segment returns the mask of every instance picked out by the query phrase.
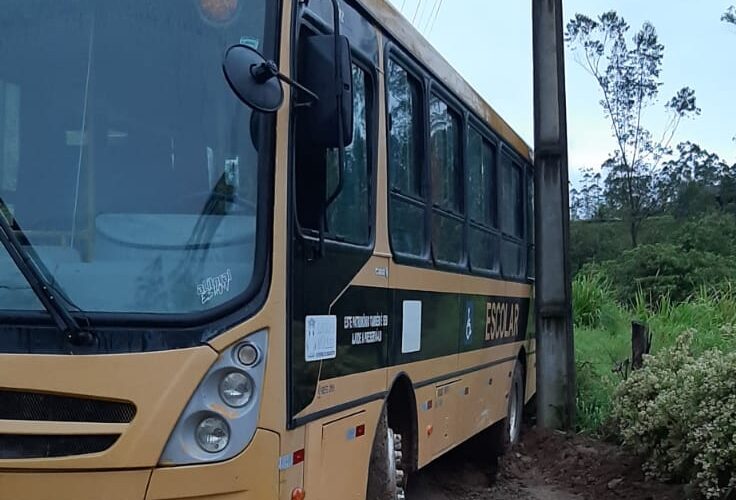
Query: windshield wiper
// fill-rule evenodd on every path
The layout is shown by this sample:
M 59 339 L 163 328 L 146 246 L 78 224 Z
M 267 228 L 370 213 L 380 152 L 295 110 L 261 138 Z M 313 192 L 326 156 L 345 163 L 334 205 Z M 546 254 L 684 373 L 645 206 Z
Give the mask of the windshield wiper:
M 10 213 L 4 201 L 0 197 L 0 241 L 3 245 L 41 303 L 48 312 L 59 329 L 73 345 L 88 345 L 94 341 L 93 334 L 81 328 L 63 301 L 62 296 L 41 272 L 28 252 L 21 244 L 13 229 L 8 222 L 5 215 Z M 17 231 L 27 240 L 20 227 Z

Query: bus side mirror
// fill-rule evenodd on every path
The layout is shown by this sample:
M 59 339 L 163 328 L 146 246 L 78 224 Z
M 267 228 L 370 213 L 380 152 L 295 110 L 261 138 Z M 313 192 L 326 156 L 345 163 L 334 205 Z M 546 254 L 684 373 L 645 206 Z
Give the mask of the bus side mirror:
M 353 127 L 353 102 L 352 61 L 349 41 L 344 35 L 314 35 L 306 38 L 300 52 L 303 61 L 300 65 L 303 69 L 299 77 L 300 83 L 319 97 L 300 110 L 305 130 L 310 130 L 310 143 L 321 148 L 334 148 L 347 147 L 352 143 Z M 338 106 L 338 95 L 342 95 L 341 106 Z M 340 132 L 338 124 L 342 124 L 342 134 Z
M 281 106 L 284 99 L 284 92 L 277 66 L 273 61 L 268 61 L 260 52 L 249 46 L 239 44 L 231 46 L 226 52 L 223 64 L 223 72 L 228 83 L 233 91 L 241 101 L 255 110 L 263 112 L 276 112 Z

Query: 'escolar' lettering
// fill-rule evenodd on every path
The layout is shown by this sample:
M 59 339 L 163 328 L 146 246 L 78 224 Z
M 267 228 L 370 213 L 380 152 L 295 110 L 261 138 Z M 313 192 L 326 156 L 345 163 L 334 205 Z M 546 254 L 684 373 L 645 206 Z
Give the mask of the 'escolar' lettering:
M 519 325 L 520 305 L 517 303 L 487 302 L 487 316 L 485 340 L 491 341 L 508 338 L 513 338 L 518 335 Z

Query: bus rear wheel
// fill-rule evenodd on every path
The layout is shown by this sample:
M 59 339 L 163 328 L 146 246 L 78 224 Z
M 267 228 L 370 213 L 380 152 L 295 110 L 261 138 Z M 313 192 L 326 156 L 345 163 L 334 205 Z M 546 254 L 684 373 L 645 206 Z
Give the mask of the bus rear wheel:
M 372 450 L 369 469 L 366 500 L 405 500 L 405 485 L 406 479 L 403 467 L 402 436 L 389 427 L 386 408 L 384 407 L 377 427 Z
M 508 397 L 507 417 L 501 422 L 499 422 L 493 430 L 493 444 L 499 456 L 504 454 L 511 448 L 518 443 L 520 439 L 523 419 L 525 392 L 524 383 L 524 369 L 522 364 L 517 361 L 512 374 Z

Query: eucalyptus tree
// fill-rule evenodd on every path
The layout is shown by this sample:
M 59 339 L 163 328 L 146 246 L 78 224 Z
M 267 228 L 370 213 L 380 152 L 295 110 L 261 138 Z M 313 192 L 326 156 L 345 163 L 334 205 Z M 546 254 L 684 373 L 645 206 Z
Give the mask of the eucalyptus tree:
M 694 90 L 687 87 L 681 89 L 665 104 L 666 124 L 660 135 L 654 136 L 644 121 L 652 115 L 647 110 L 657 104 L 662 83 L 661 72 L 665 47 L 659 40 L 655 27 L 648 21 L 629 38 L 630 25 L 614 11 L 608 11 L 594 19 L 579 13 L 567 24 L 565 37 L 578 62 L 596 82 L 601 93 L 600 105 L 611 126 L 612 134 L 616 141 L 615 149 L 603 166 L 606 176 L 604 186 L 607 207 L 615 211 L 627 222 L 632 246 L 637 246 L 639 230 L 643 221 L 659 209 L 655 188 L 662 161 L 670 151 L 670 145 L 681 120 L 687 116 L 699 114 Z

